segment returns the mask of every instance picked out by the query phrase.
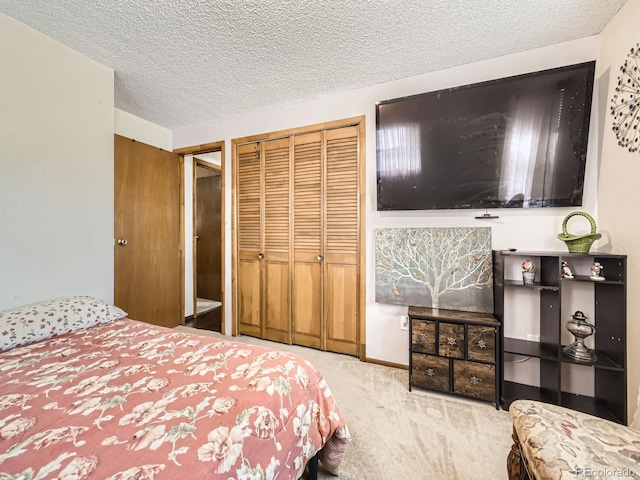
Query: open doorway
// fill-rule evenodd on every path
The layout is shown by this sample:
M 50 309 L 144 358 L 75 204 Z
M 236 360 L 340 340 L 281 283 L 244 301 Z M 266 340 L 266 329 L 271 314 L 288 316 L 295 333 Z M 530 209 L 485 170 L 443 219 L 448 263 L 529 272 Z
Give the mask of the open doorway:
M 235 335 L 235 329 L 226 326 L 227 318 L 226 307 L 229 303 L 228 294 L 225 284 L 227 280 L 226 265 L 229 261 L 225 256 L 225 194 L 225 141 L 220 141 L 178 148 L 173 151 L 183 158 L 184 164 L 183 187 L 184 195 L 184 234 L 183 238 L 184 258 L 184 325 L 200 328 L 217 328 L 223 335 L 230 334 Z M 221 285 L 221 297 L 215 300 L 222 303 L 221 307 L 209 308 L 202 308 L 198 320 L 197 303 L 197 286 L 198 282 L 197 255 L 199 241 L 196 229 L 197 206 L 196 202 L 197 186 L 197 167 L 207 168 L 220 173 L 219 177 L 221 185 L 221 191 L 219 205 L 221 233 L 220 238 L 221 271 L 219 276 Z M 216 316 L 222 318 L 219 328 Z
M 213 152 L 204 154 L 198 154 L 193 157 L 194 178 L 193 187 L 193 221 L 194 243 L 193 255 L 194 283 L 194 327 L 221 332 L 223 295 L 222 280 L 223 271 L 222 256 L 222 241 L 223 237 L 222 222 L 222 195 L 221 152 Z

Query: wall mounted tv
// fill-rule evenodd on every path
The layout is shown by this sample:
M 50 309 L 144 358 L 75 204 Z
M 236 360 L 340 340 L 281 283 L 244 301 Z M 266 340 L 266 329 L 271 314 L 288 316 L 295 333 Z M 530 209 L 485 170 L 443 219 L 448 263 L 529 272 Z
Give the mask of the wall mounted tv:
M 582 201 L 595 66 L 594 61 L 380 102 L 376 106 L 377 160 L 377 210 L 414 210 L 555 207 L 580 206 Z

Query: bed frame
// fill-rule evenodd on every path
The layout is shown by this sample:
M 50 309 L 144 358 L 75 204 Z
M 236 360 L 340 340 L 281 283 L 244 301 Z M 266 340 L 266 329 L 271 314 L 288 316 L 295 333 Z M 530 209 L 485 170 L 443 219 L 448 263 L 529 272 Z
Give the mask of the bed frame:
M 318 476 L 318 460 L 319 452 L 311 458 L 308 463 L 308 480 L 317 480 Z

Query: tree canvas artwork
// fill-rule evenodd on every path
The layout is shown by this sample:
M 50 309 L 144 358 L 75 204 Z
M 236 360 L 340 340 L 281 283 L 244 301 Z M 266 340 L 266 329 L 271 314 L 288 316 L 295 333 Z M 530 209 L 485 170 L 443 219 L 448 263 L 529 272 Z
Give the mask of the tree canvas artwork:
M 457 227 L 453 228 L 394 228 L 376 229 L 375 234 L 376 290 L 376 303 L 406 305 L 488 313 L 493 313 L 493 278 L 491 236 L 490 228 Z

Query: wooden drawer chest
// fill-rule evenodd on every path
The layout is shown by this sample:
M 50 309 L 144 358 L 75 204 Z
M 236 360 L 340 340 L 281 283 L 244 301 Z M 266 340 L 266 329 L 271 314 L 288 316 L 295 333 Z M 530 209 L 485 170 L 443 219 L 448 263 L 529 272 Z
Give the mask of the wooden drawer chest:
M 499 408 L 499 379 L 498 344 L 500 323 L 490 314 L 418 307 L 410 307 L 408 312 L 410 323 L 409 391 L 414 386 L 489 401 Z

